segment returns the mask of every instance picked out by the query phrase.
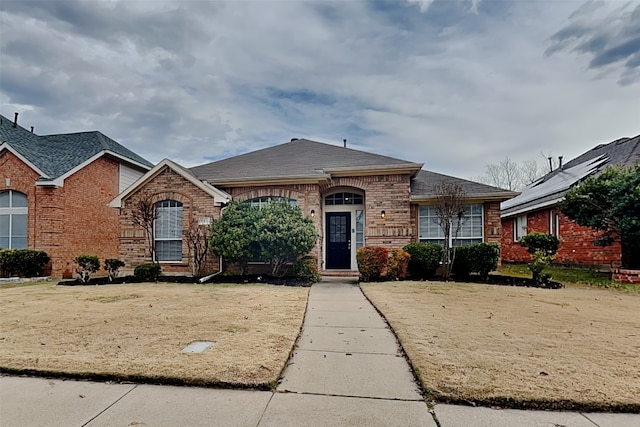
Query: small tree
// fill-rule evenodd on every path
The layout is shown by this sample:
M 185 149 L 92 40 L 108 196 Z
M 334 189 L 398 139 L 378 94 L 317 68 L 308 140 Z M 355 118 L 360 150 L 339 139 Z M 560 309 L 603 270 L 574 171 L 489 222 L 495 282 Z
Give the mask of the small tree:
M 622 266 L 629 268 L 640 268 L 640 161 L 635 164 L 627 168 L 615 167 L 608 168 L 598 176 L 588 178 L 578 185 L 566 192 L 564 201 L 560 207 L 562 212 L 568 217 L 580 225 L 589 227 L 603 232 L 593 243 L 600 246 L 607 246 L 616 241 L 620 241 L 622 252 Z
M 452 238 L 456 238 L 464 222 L 466 193 L 459 183 L 452 181 L 442 181 L 433 187 L 433 191 L 435 194 L 435 202 L 433 206 L 436 213 L 436 217 L 435 221 L 443 232 L 444 237 L 444 241 L 443 245 L 444 249 L 442 261 L 443 267 L 443 275 L 445 280 L 449 279 L 451 272 L 451 266 L 455 259 L 455 249 L 450 251 L 450 242 Z
M 303 216 L 299 207 L 290 205 L 289 203 L 272 201 L 268 205 L 261 208 L 259 217 L 258 234 L 262 257 L 270 262 L 273 276 L 277 276 L 283 274 L 281 269 L 286 263 L 296 261 L 299 256 L 306 255 L 315 246 L 318 236 L 313 221 L 309 218 Z
M 149 192 L 145 191 L 138 196 L 137 200 L 135 200 L 132 213 L 133 217 L 132 218 L 133 224 L 143 228 L 145 234 L 147 251 L 151 261 L 155 263 L 155 242 L 153 233 L 155 220 L 157 219 L 157 214 L 156 203 L 153 196 Z
M 209 243 L 207 227 L 203 225 L 199 225 L 195 218 L 192 220 L 188 229 L 184 230 L 184 238 L 187 243 L 189 250 L 189 254 L 191 261 L 192 273 L 194 277 L 198 278 L 204 276 L 205 272 L 206 263 L 209 251 Z
M 521 246 L 525 247 L 532 256 L 532 261 L 528 264 L 529 268 L 532 273 L 533 280 L 537 283 L 546 283 L 550 277 L 542 272 L 551 262 L 554 258 L 560 244 L 559 240 L 556 236 L 537 232 L 535 232 L 522 237 L 519 242 Z
M 114 280 L 118 275 L 119 269 L 126 264 L 122 261 L 123 260 L 110 258 L 104 260 L 104 268 L 108 273 L 109 282 Z
M 93 255 L 80 255 L 76 257 L 75 256 L 74 261 L 77 265 L 76 269 L 76 273 L 80 276 L 81 282 L 85 283 L 89 281 L 91 274 L 95 273 L 100 267 L 100 263 L 98 257 Z
M 259 208 L 251 206 L 250 204 L 244 203 L 233 202 L 224 208 L 219 219 L 214 219 L 210 227 L 209 246 L 212 252 L 225 258 L 227 262 L 237 262 L 240 266 L 241 274 L 246 274 L 248 266 L 248 262 L 253 258 L 259 256 L 260 250 L 260 246 L 258 236 L 258 216 L 261 214 Z

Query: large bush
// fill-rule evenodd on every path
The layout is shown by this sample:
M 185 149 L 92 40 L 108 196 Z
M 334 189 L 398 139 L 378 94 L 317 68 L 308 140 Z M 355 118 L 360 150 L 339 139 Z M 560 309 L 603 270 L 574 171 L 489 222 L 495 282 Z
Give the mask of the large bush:
M 485 281 L 488 277 L 489 273 L 497 268 L 500 252 L 500 248 L 498 244 L 494 243 L 480 243 L 471 246 L 470 259 L 471 271 L 479 274 L 479 276 Z
M 369 246 L 367 247 L 363 247 L 357 250 L 357 262 L 360 275 L 363 281 L 378 280 L 386 270 L 388 264 L 389 254 L 387 249 L 383 247 L 373 246 Z
M 418 243 L 410 243 L 403 248 L 410 256 L 408 268 L 410 274 L 413 279 L 426 279 L 434 276 L 443 256 L 443 249 L 441 245 L 433 243 L 427 243 L 422 242 Z
M 139 265 L 134 269 L 134 276 L 138 281 L 147 282 L 153 282 L 157 281 L 161 273 L 161 268 L 160 264 L 154 263 L 148 263 Z
M 401 249 L 392 249 L 389 253 L 389 257 L 388 262 L 387 271 L 386 275 L 388 280 L 395 280 L 402 279 L 406 278 L 408 266 L 411 256 L 405 251 Z
M 0 251 L 0 276 L 7 277 L 11 276 L 28 277 L 33 277 L 42 276 L 44 268 L 50 261 L 50 257 L 46 252 L 42 251 L 27 249 L 6 249 Z
M 560 244 L 559 240 L 556 236 L 543 233 L 535 232 L 522 237 L 519 242 L 521 246 L 525 247 L 532 257 L 532 261 L 527 265 L 532 273 L 533 280 L 538 283 L 545 283 L 549 280 L 550 276 L 541 272 L 549 265 L 555 256 Z
M 307 255 L 297 260 L 294 266 L 294 273 L 297 277 L 308 280 L 312 282 L 318 282 L 322 279 L 318 270 L 318 260 L 316 256 L 312 255 Z
M 455 254 L 456 255 L 452 256 L 453 261 L 452 268 L 452 272 L 456 280 L 463 280 L 469 277 L 472 271 L 472 246 L 461 246 L 455 248 Z M 451 250 L 453 253 L 454 249 Z
M 74 258 L 74 262 L 77 264 L 76 271 L 80 279 L 84 284 L 90 280 L 90 276 L 100 268 L 100 262 L 98 257 L 93 255 L 88 255 L 84 254 L 78 256 Z

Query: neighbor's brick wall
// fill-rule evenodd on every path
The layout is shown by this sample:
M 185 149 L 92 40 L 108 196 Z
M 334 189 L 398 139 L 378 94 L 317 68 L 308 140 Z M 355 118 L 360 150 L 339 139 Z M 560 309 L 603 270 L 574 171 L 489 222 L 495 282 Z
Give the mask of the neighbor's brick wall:
M 148 255 L 144 229 L 133 224 L 133 212 L 137 202 L 147 193 L 154 202 L 165 200 L 175 200 L 183 203 L 183 230 L 187 230 L 190 225 L 202 218 L 219 218 L 220 212 L 220 207 L 215 207 L 213 198 L 205 192 L 172 170 L 166 167 L 148 183 L 130 195 L 124 202 L 124 208 L 120 210 L 120 257 L 126 265 L 123 271 L 129 274 L 138 265 L 152 261 Z M 192 274 L 192 268 L 190 261 L 189 245 L 183 239 L 182 246 L 182 262 L 161 262 L 163 273 L 169 273 Z M 217 256 L 209 254 L 207 262 L 207 273 L 218 272 L 219 260 Z
M 621 255 L 621 248 L 619 242 L 607 247 L 596 246 L 592 242 L 600 233 L 590 228 L 581 226 L 570 220 L 555 208 L 550 208 L 527 214 L 527 233 L 538 232 L 549 233 L 549 215 L 559 214 L 559 238 L 561 243 L 554 262 L 563 264 L 576 265 L 610 267 L 612 263 L 616 265 L 620 265 Z M 513 240 L 513 218 L 502 219 L 502 227 L 501 252 L 503 261 L 527 262 L 531 259 L 526 249 Z

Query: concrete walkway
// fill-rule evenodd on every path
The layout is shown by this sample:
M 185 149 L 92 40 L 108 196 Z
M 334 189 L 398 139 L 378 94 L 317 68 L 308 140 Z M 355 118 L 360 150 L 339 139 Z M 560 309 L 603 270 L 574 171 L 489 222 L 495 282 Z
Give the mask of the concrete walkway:
M 0 426 L 241 426 L 437 426 L 436 417 L 441 427 L 460 426 L 558 426 L 577 427 L 640 426 L 640 414 L 586 414 L 566 412 L 499 410 L 448 405 L 436 405 L 433 416 L 423 401 L 408 364 L 398 351 L 398 343 L 382 319 L 364 297 L 357 285 L 334 279 L 315 284 L 311 289 L 303 332 L 276 392 L 232 390 L 128 384 L 114 384 L 0 376 Z

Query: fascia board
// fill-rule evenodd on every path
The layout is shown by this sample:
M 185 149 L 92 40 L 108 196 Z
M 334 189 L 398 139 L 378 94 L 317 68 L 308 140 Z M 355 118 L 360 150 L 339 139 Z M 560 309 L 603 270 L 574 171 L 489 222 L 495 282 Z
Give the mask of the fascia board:
M 333 177 L 360 176 L 378 175 L 399 174 L 409 174 L 413 176 L 417 174 L 422 168 L 425 165 L 421 163 L 406 163 L 404 164 L 381 165 L 371 166 L 359 166 L 355 167 L 351 166 L 347 167 L 324 168 L 323 171 L 330 174 Z
M 508 193 L 475 193 L 464 198 L 467 201 L 485 202 L 490 201 L 504 201 L 516 196 L 520 193 L 517 192 L 512 192 Z M 427 202 L 434 202 L 437 198 L 436 196 L 418 195 L 410 195 L 410 201 L 414 203 Z
M 28 166 L 36 172 L 41 176 L 45 178 L 49 178 L 49 176 L 27 159 L 16 150 L 7 142 L 2 142 L 0 145 L 0 154 L 4 149 L 12 153 Z
M 501 212 L 501 219 L 520 215 L 526 213 L 535 211 L 551 206 L 555 205 L 564 200 L 564 196 L 558 198 L 537 204 L 518 209 L 512 210 L 508 210 L 504 212 Z

